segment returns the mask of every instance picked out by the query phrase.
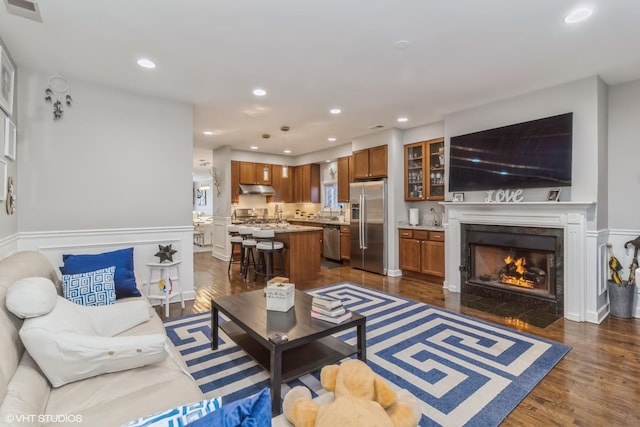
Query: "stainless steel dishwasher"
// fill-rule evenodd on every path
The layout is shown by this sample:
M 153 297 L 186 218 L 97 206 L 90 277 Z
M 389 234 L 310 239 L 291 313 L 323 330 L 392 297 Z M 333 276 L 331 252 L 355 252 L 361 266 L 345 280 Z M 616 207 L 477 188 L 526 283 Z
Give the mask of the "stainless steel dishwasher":
M 339 261 L 341 260 L 340 247 L 340 227 L 337 225 L 330 225 L 326 224 L 328 225 L 324 225 L 323 234 L 323 255 L 325 258 Z

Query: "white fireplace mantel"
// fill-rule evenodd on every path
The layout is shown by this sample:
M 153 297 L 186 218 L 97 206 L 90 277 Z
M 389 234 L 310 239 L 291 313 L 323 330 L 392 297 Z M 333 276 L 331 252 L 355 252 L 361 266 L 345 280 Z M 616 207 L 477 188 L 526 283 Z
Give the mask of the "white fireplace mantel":
M 596 276 L 591 280 L 591 270 L 588 266 L 597 266 L 597 241 L 588 241 L 587 230 L 588 224 L 595 216 L 595 202 L 532 202 L 510 203 L 460 202 L 442 202 L 445 209 L 444 227 L 445 231 L 445 278 L 444 287 L 452 292 L 461 292 L 461 224 L 479 224 L 557 228 L 564 228 L 564 318 L 576 321 L 588 321 L 597 323 L 601 320 L 602 307 L 598 307 L 598 297 L 599 291 Z

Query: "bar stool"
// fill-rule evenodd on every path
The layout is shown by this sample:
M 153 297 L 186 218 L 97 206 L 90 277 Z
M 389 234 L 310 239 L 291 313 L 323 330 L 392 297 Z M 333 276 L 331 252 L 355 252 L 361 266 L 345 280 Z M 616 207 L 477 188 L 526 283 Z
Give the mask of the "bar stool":
M 242 268 L 244 257 L 243 258 L 244 252 L 242 248 L 243 237 L 239 233 L 240 227 L 231 225 L 227 227 L 228 234 L 230 235 L 231 251 L 230 258 L 228 266 L 228 273 L 229 275 L 232 263 L 239 263 L 242 272 Z M 236 252 L 239 252 L 239 259 L 235 259 L 234 256 Z
M 281 268 L 277 271 L 280 276 L 284 271 L 284 260 L 283 255 L 284 243 L 275 240 L 275 234 L 274 230 L 256 230 L 253 232 L 253 236 L 257 241 L 256 248 L 258 252 L 258 265 L 254 270 L 254 281 L 256 281 L 258 275 L 265 277 L 265 283 L 268 282 L 271 277 L 275 276 L 273 262 L 273 253 L 277 251 L 280 257 Z
M 248 271 L 252 264 L 255 272 L 256 264 L 253 249 L 256 247 L 257 243 L 256 239 L 251 238 L 253 234 L 254 230 L 250 228 L 246 227 L 241 227 L 239 230 L 239 234 L 243 237 L 242 244 L 242 255 L 243 259 L 241 271 L 245 280 L 247 279 L 248 275 Z

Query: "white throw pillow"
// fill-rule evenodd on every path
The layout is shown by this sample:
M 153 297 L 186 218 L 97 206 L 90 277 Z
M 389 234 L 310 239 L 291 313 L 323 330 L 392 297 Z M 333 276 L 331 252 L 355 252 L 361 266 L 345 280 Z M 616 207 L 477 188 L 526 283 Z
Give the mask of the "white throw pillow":
M 56 288 L 52 281 L 46 278 L 40 277 L 31 277 L 21 279 L 12 284 L 7 290 L 6 297 L 6 306 L 8 310 L 18 317 L 25 318 L 39 317 L 52 311 L 56 304 L 58 296 Z
M 48 314 L 35 318 L 26 319 L 20 330 L 20 336 L 25 347 L 52 385 L 56 387 L 75 381 L 106 373 L 130 369 L 161 361 L 167 357 L 165 334 L 152 334 L 117 337 L 113 336 L 149 319 L 149 311 L 146 301 L 134 301 L 111 305 L 92 307 L 75 304 L 57 295 L 58 299 L 54 309 Z

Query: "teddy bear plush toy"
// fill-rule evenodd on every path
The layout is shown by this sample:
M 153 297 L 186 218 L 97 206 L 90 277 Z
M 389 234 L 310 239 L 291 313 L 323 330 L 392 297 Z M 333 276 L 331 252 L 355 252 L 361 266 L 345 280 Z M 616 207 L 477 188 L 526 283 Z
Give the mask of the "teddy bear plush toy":
M 312 401 L 310 392 L 306 387 L 298 386 L 290 390 L 284 398 L 283 407 L 285 417 L 296 427 L 337 427 L 341 426 L 368 427 L 415 427 L 422 416 L 417 399 L 405 389 L 397 393 L 365 363 L 355 359 L 351 359 L 339 365 L 328 365 L 321 370 L 321 383 L 326 390 L 334 393 L 334 401 L 324 405 L 319 405 Z

